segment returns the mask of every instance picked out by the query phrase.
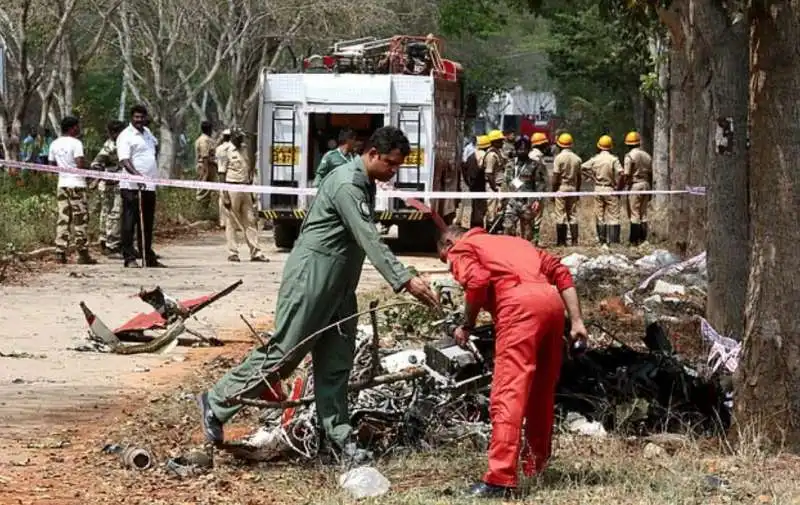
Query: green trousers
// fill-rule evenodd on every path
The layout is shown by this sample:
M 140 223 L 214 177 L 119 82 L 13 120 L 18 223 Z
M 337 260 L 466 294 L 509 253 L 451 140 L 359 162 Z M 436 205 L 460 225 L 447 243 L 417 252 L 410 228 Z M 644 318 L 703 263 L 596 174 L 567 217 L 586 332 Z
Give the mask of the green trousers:
M 287 262 L 277 300 L 275 332 L 267 346 L 254 349 L 241 364 L 228 372 L 209 392 L 209 402 L 216 417 L 224 424 L 241 409 L 242 405 L 226 406 L 223 401 L 230 396 L 240 395 L 244 398 L 257 399 L 269 388 L 264 378 L 271 382 L 289 377 L 310 350 L 312 354 L 315 398 L 319 421 L 330 440 L 341 446 L 351 434 L 347 401 L 347 389 L 354 358 L 357 317 L 323 333 L 316 339 L 306 344 L 278 367 L 276 363 L 308 336 L 324 327 L 357 311 L 355 291 L 360 273 L 342 271 L 342 259 L 295 247 Z M 342 293 L 343 283 L 348 288 Z

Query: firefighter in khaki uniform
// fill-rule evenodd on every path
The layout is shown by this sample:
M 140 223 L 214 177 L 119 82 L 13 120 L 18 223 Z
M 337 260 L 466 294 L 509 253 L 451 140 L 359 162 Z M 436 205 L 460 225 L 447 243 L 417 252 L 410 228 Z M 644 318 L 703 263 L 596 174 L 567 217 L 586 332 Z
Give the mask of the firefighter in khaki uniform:
M 507 161 L 501 151 L 505 138 L 500 130 L 493 130 L 487 134 L 487 139 L 490 144 L 483 161 L 487 187 L 486 191 L 498 192 L 503 191 Z M 490 229 L 502 211 L 502 204 L 501 199 L 493 199 L 488 202 L 488 206 L 486 220 L 486 228 Z
M 597 146 L 600 152 L 582 165 L 582 169 L 587 176 L 593 179 L 596 192 L 614 192 L 618 186 L 618 179 L 622 171 L 622 167 L 618 157 L 610 152 L 613 147 L 613 139 L 607 135 L 603 135 L 598 139 Z M 606 196 L 598 194 L 595 198 L 595 219 L 599 243 L 620 244 L 620 210 L 619 197 L 612 195 Z
M 572 151 L 573 137 L 568 133 L 563 133 L 558 136 L 556 143 L 560 150 L 554 161 L 552 188 L 553 192 L 574 192 L 579 190 L 581 183 L 581 158 Z M 578 233 L 577 210 L 578 197 L 572 196 L 554 198 L 557 244 L 557 246 L 567 246 L 567 228 L 569 225 L 572 246 L 578 245 Z
M 625 143 L 630 149 L 624 158 L 623 171 L 623 176 L 620 180 L 619 188 L 636 191 L 649 191 L 652 187 L 652 157 L 640 147 L 641 138 L 638 132 L 632 131 L 625 136 Z M 639 245 L 647 240 L 647 211 L 650 195 L 628 195 L 630 224 L 630 236 L 629 240 L 631 245 Z
M 222 191 L 223 205 L 227 211 L 226 232 L 227 246 L 229 250 L 228 261 L 239 262 L 237 231 L 241 230 L 250 250 L 251 261 L 258 262 L 268 262 L 267 258 L 262 254 L 258 245 L 258 235 L 255 225 L 256 221 L 253 211 L 253 194 L 248 192 L 234 192 Z M 248 155 L 243 144 L 244 134 L 240 130 L 236 130 L 231 133 L 231 144 L 226 153 L 224 164 L 220 166 L 220 171 L 223 175 L 226 183 L 231 184 L 252 185 L 254 176 L 254 167 L 250 164 Z M 251 229 L 250 238 L 247 234 Z

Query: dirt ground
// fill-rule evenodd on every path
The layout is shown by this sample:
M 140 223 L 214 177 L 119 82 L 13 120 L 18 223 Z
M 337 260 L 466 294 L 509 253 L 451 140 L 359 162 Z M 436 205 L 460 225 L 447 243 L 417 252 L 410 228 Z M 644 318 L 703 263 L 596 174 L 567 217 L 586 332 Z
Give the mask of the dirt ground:
M 267 231 L 262 237 L 270 263 L 229 263 L 222 232 L 204 234 L 157 248 L 167 269 L 124 269 L 119 261 L 101 260 L 100 264 L 92 266 L 68 265 L 62 268 L 46 267 L 41 274 L 26 278 L 23 285 L 0 285 L 0 353 L 24 357 L 0 357 L 0 503 L 10 503 L 16 487 L 7 472 L 34 467 L 44 448 L 66 443 L 74 444 L 75 437 L 111 421 L 106 417 L 121 405 L 134 405 L 152 391 L 177 385 L 201 360 L 224 354 L 243 354 L 252 345 L 239 314 L 263 326 L 270 321 L 287 252 L 274 249 Z M 181 346 L 167 356 L 139 355 L 125 356 L 69 351 L 86 336 L 87 325 L 78 303 L 82 301 L 113 329 L 139 312 L 149 312 L 151 308 L 135 296 L 141 287 L 161 286 L 166 293 L 182 298 L 191 298 L 220 290 L 240 279 L 244 281 L 242 286 L 198 314 L 199 323 L 189 324 L 203 333 L 215 329 L 221 338 L 239 342 L 222 348 L 188 350 Z M 361 289 L 368 290 L 382 285 L 383 279 L 367 264 L 362 277 Z M 402 258 L 420 270 L 441 267 L 436 259 L 428 257 Z
M 298 462 L 246 465 L 218 453 L 212 473 L 182 480 L 167 477 L 159 470 L 139 472 L 123 469 L 117 457 L 100 452 L 105 443 L 134 443 L 152 450 L 159 467 L 167 458 L 200 446 L 201 438 L 193 395 L 215 380 L 253 346 L 238 315 L 242 314 L 261 328 L 269 327 L 286 252 L 276 251 L 264 233 L 264 241 L 270 264 L 228 263 L 221 233 L 215 231 L 158 247 L 168 269 L 130 270 L 107 260 L 96 266 L 47 267 L 21 285 L 0 285 L 0 353 L 29 353 L 24 357 L 0 357 L 0 504 L 248 504 L 351 503 L 338 489 L 335 470 Z M 687 441 L 654 456 L 646 452 L 647 441 L 614 438 L 596 439 L 561 434 L 555 441 L 555 460 L 542 478 L 522 481 L 527 503 L 723 504 L 738 503 L 800 504 L 800 459 L 789 456 L 768 457 L 745 445 L 732 450 L 723 440 Z M 212 327 L 227 344 L 219 348 L 193 349 L 178 348 L 166 356 L 122 356 L 68 351 L 85 336 L 86 324 L 78 304 L 82 300 L 113 328 L 138 312 L 150 309 L 133 295 L 142 287 L 161 286 L 166 292 L 186 299 L 219 290 L 241 278 L 244 285 L 200 313 L 199 331 Z M 461 489 L 482 475 L 485 453 L 460 447 L 445 452 L 415 454 L 377 463 L 392 484 L 392 491 L 375 503 L 406 505 L 425 503 L 473 503 L 459 496 Z M 630 317 L 617 300 L 605 300 L 584 309 L 624 323 Z M 256 412 L 248 411 L 225 428 L 228 439 L 242 436 L 254 427 Z M 402 261 L 424 272 L 443 268 L 435 258 L 401 255 Z M 360 288 L 362 295 L 385 285 L 375 270 L 366 265 Z

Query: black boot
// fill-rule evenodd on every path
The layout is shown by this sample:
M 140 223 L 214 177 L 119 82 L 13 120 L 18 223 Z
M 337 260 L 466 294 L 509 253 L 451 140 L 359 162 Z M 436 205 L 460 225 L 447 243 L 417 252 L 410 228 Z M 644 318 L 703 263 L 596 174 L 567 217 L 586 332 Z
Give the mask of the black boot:
M 631 246 L 635 246 L 640 243 L 641 231 L 641 225 L 637 223 L 630 223 L 629 242 Z
M 596 228 L 598 240 L 600 244 L 606 244 L 607 242 L 607 226 L 603 224 L 599 224 L 595 226 L 597 227 Z
M 647 241 L 648 231 L 648 223 L 646 222 L 642 222 L 640 226 L 640 243 L 646 242 Z
M 483 482 L 479 482 L 470 487 L 468 494 L 470 497 L 481 498 L 490 498 L 503 499 L 512 497 L 514 490 L 514 488 L 499 486 Z
M 215 445 L 221 444 L 224 440 L 224 432 L 223 423 L 217 419 L 209 403 L 208 397 L 208 393 L 206 391 L 197 397 L 197 401 L 201 417 L 201 425 L 206 441 Z
M 578 244 L 578 224 L 570 224 L 569 227 L 571 238 L 571 242 L 573 246 L 577 246 Z
M 88 250 L 82 250 L 78 252 L 78 259 L 77 263 L 83 265 L 92 265 L 97 264 L 97 260 L 91 257 Z
M 566 238 L 567 232 L 567 224 L 556 224 L 557 242 L 556 246 L 566 246 L 567 244 Z
M 608 235 L 609 235 L 608 239 L 609 243 L 614 244 L 619 244 L 620 242 L 621 229 L 621 225 L 618 224 L 614 225 L 608 225 Z

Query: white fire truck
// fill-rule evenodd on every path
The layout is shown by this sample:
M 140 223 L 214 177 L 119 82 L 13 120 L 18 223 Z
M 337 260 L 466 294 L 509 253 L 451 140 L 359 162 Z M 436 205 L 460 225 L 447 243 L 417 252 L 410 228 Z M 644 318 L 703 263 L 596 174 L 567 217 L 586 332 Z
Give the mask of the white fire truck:
M 355 131 L 360 140 L 367 140 L 374 130 L 385 125 L 393 125 L 403 130 L 411 142 L 411 152 L 389 185 L 391 189 L 421 191 L 457 191 L 464 115 L 462 104 L 464 100 L 459 64 L 441 57 L 441 41 L 434 37 L 395 36 L 387 39 L 366 38 L 341 42 L 334 45 L 329 55 L 309 57 L 303 61 L 303 71 L 296 73 L 261 73 L 256 164 L 261 184 L 297 188 L 312 188 L 316 169 L 324 153 L 333 146 L 341 129 L 349 128 Z M 409 206 L 403 199 L 379 197 L 376 203 L 376 220 L 386 225 L 397 224 L 399 241 L 410 246 L 429 247 L 435 230 L 430 213 Z M 278 247 L 291 248 L 314 196 L 263 194 L 260 202 L 261 216 L 272 221 L 275 242 Z M 457 202 L 452 200 L 426 200 L 425 204 L 446 219 L 454 214 Z

